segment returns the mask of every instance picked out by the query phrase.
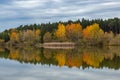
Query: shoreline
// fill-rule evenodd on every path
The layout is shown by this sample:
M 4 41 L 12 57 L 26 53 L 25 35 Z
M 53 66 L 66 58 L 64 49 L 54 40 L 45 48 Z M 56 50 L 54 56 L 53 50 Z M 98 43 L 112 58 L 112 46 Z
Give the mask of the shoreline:
M 22 47 L 20 48 L 25 47 L 31 47 L 29 46 L 33 47 L 40 48 L 55 49 L 72 49 L 79 46 L 84 47 L 99 47 L 112 46 L 120 46 L 120 45 L 101 45 L 103 46 L 97 45 L 80 45 L 73 42 L 48 42 L 44 43 L 38 43 L 34 44 L 30 45 L 32 44 L 19 43 L 11 46 L 10 44 L 5 43 L 4 45 L 0 45 L 0 47 L 14 47 L 18 48 L 17 47 L 19 48 Z

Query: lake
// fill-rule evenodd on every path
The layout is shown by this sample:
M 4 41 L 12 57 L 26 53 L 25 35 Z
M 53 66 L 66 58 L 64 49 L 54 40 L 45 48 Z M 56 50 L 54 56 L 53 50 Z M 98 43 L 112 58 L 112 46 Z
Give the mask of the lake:
M 61 49 L 55 49 L 35 48 L 31 47 L 19 48 L 2 48 L 1 46 L 0 51 L 0 80 L 120 80 L 120 47 L 106 47 L 102 48 L 92 47 L 81 47 L 73 48 L 67 49 L 69 48 Z

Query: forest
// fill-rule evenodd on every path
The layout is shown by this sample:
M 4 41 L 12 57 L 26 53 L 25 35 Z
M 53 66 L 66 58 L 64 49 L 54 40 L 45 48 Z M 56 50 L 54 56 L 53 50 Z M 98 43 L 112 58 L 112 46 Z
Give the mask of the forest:
M 65 22 L 59 21 L 61 22 L 47 23 L 36 24 L 24 25 L 20 25 L 19 27 L 6 30 L 0 33 L 0 45 L 8 45 L 12 46 L 21 45 L 34 45 L 39 43 L 43 44 L 41 43 L 58 42 L 73 42 L 77 45 L 93 45 L 91 46 L 98 45 L 102 46 L 105 45 L 110 45 L 114 46 L 115 45 L 119 46 L 120 44 L 120 18 L 114 17 L 116 18 L 106 19 L 94 19 L 88 20 L 90 19 L 84 19 L 84 18 L 80 20 L 79 19 L 75 21 L 70 20 Z

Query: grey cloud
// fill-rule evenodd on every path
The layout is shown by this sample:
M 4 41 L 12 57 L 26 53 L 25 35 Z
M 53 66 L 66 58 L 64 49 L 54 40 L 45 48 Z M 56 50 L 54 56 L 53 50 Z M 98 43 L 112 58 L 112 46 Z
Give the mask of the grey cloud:
M 118 0 L 84 0 L 11 0 L 8 2 L 4 2 L 4 4 L 0 3 L 0 21 L 0 25 L 5 27 L 8 28 L 8 26 L 13 27 L 13 25 L 18 25 L 15 27 L 19 26 L 19 23 L 26 24 L 28 24 L 32 22 L 37 23 L 45 22 L 45 23 L 50 21 L 51 22 L 58 22 L 59 20 L 66 21 L 70 19 L 73 20 L 71 19 L 75 20 L 79 18 L 104 18 L 102 19 L 107 18 L 120 17 L 120 1 Z M 23 21 L 27 21 L 26 23 Z M 16 21 L 15 22 L 15 23 L 12 22 Z M 7 23 L 9 24 L 6 24 Z
M 55 80 L 53 79 L 62 80 L 97 80 L 95 79 L 100 80 L 119 80 L 120 76 L 119 78 L 120 70 L 115 70 L 104 68 L 102 70 L 100 69 L 95 69 L 91 68 L 82 70 L 82 68 L 79 69 L 77 68 L 60 67 L 54 66 L 50 65 L 52 66 L 37 64 L 38 65 L 26 64 L 20 64 L 19 62 L 15 61 L 8 60 L 2 59 L 0 59 L 0 79 L 5 80 Z

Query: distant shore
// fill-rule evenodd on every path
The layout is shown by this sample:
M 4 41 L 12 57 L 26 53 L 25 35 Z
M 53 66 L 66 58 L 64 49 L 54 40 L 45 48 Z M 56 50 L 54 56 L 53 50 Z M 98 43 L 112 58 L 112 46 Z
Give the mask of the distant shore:
M 54 42 L 40 43 L 32 44 L 24 43 L 20 43 L 12 44 L 12 46 L 9 42 L 7 43 L 0 44 L 1 47 L 22 47 L 31 46 L 39 48 L 44 47 L 45 48 L 49 48 L 54 49 L 52 48 L 57 49 L 66 49 L 73 48 L 77 45 L 73 42 Z
M 12 44 L 12 46 L 9 42 L 7 43 L 3 43 L 1 44 L 0 42 L 0 47 L 18 47 L 18 48 L 22 47 L 20 48 L 25 47 L 29 47 L 29 46 L 38 48 L 42 48 L 43 46 L 43 48 L 56 49 L 72 49 L 76 47 L 77 46 L 85 46 L 83 47 L 88 46 L 100 46 L 98 45 L 80 45 L 76 43 L 72 42 L 52 42 L 38 43 L 35 44 L 31 43 L 33 44 L 25 43 L 20 43 Z M 103 47 L 106 46 L 120 46 L 120 45 L 103 45 Z

